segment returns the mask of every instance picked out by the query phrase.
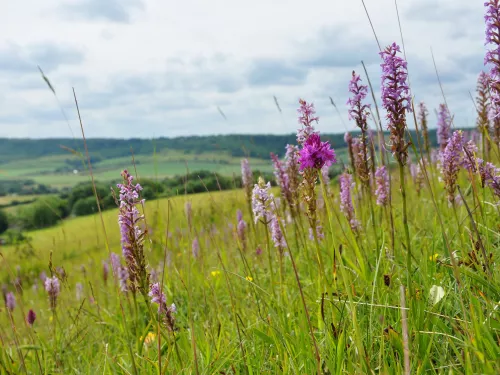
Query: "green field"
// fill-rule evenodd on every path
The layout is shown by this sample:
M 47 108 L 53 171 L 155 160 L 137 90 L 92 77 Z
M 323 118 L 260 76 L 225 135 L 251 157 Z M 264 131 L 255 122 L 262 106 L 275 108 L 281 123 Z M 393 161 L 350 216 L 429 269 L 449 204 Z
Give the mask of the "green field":
M 188 171 L 207 170 L 226 175 L 241 174 L 240 159 L 222 155 L 209 154 L 191 155 L 172 152 L 158 155 L 139 155 L 135 157 L 136 166 L 140 177 L 156 178 L 161 179 L 167 177 L 184 174 Z M 31 179 L 38 183 L 58 188 L 69 187 L 84 181 L 89 181 L 89 174 L 81 167 L 76 175 L 73 171 L 59 172 L 55 170 L 68 166 L 65 162 L 68 156 L 54 156 L 52 157 L 44 157 L 34 160 L 21 160 L 0 165 L 0 180 L 24 179 Z M 120 157 L 101 161 L 92 166 L 94 177 L 98 180 L 104 182 L 119 179 L 120 173 L 124 168 L 135 170 L 131 157 L 126 158 Z M 253 158 L 250 163 L 257 169 L 264 171 L 271 171 L 270 162 Z

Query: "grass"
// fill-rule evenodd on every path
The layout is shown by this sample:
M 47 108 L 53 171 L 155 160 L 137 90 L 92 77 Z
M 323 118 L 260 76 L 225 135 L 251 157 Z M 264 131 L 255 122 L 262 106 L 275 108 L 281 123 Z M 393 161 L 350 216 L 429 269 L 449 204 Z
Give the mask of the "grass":
M 154 304 L 130 293 L 119 293 L 112 274 L 103 281 L 102 262 L 108 258 L 107 243 L 111 252 L 121 253 L 116 210 L 103 213 L 106 237 L 98 216 L 69 219 L 56 227 L 29 233 L 31 244 L 2 248 L 2 279 L 11 289 L 18 265 L 24 292 L 16 294 L 18 305 L 11 315 L 16 329 L 12 331 L 7 312 L 2 313 L 0 365 L 3 371 L 17 373 L 23 370 L 15 346 L 21 351 L 28 372 L 71 372 L 132 373 L 148 374 L 167 373 L 261 373 L 265 374 L 286 373 L 309 374 L 317 372 L 317 363 L 291 258 L 273 247 L 262 224 L 252 225 L 243 191 L 226 191 L 146 202 L 146 219 L 150 232 L 144 249 L 150 269 L 161 279 L 162 262 L 166 254 L 164 285 L 168 304 L 176 303 L 175 332 L 161 328 L 159 337 Z M 326 206 L 318 211 L 326 237 L 318 243 L 326 275 L 325 285 L 319 285 L 315 242 L 308 239 L 307 226 L 303 220 L 284 221 L 284 228 L 289 247 L 286 251 L 293 255 L 320 358 L 320 373 L 403 373 L 404 342 L 402 329 L 400 285 L 406 285 L 406 260 L 399 194 L 393 194 L 396 246 L 391 245 L 390 227 L 384 208 L 374 207 L 379 248 L 372 234 L 369 210 L 362 198 L 355 199 L 356 213 L 364 229 L 359 234 L 353 233 L 338 207 L 338 186 L 333 182 Z M 444 191 L 438 180 L 433 180 L 439 213 L 433 207 L 429 186 L 418 196 L 408 179 L 408 217 L 413 248 L 412 279 L 413 294 L 406 294 L 412 373 L 496 373 L 500 371 L 499 329 L 497 304 L 500 299 L 500 280 L 497 261 L 500 245 L 497 216 L 488 191 L 480 192 L 482 215 L 474 213 L 483 243 L 493 256 L 491 277 L 475 263 L 466 264 L 475 243 L 467 211 L 463 205 L 457 208 L 458 225 L 453 211 L 444 200 Z M 49 273 L 49 261 L 52 268 L 63 267 L 66 272 L 56 310 L 52 311 L 38 276 L 43 271 Z M 446 240 L 464 263 L 459 267 L 460 285 L 456 279 L 446 247 Z M 241 241 L 236 234 L 236 212 L 240 208 L 248 225 L 245 241 Z M 465 175 L 459 182 L 471 205 L 474 196 Z M 33 329 L 24 323 L 24 316 L 30 308 L 38 314 Z M 434 304 L 431 292 L 438 286 L 444 289 L 444 298 Z M 200 256 L 194 259 L 190 247 L 195 236 L 200 242 Z M 190 201 L 193 209 L 191 227 L 185 213 L 185 203 Z M 77 297 L 77 282 L 82 284 L 83 292 Z M 158 367 L 158 344 L 161 352 L 161 371 Z M 276 276 L 271 284 L 270 263 Z M 394 173 L 393 186 L 399 184 Z M 443 220 L 444 232 L 438 220 Z

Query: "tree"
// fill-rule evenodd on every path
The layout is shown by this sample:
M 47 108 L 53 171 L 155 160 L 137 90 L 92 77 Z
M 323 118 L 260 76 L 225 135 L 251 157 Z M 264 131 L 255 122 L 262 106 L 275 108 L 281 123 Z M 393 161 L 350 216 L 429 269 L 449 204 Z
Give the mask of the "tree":
M 7 230 L 9 226 L 8 217 L 6 213 L 4 211 L 0 210 L 0 234 L 1 234 Z

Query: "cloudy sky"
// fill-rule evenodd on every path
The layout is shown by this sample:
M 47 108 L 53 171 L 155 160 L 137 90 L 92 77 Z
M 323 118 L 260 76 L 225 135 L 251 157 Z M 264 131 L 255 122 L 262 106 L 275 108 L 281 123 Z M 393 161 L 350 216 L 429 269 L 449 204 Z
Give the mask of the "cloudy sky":
M 299 97 L 315 103 L 320 119 L 319 129 L 326 132 L 341 132 L 351 127 L 346 114 L 347 86 L 352 70 L 362 72 L 361 59 L 366 64 L 378 97 L 380 84 L 378 47 L 360 0 L 183 0 L 26 0 L 3 2 L 0 10 L 0 137 L 77 137 L 79 130 L 73 99 L 72 86 L 76 92 L 88 137 L 147 137 L 234 133 L 290 133 L 296 129 L 296 109 Z M 431 58 L 432 47 L 450 110 L 454 113 L 456 126 L 474 126 L 474 108 L 468 92 L 474 91 L 477 74 L 483 68 L 484 42 L 483 1 L 459 0 L 399 0 L 399 7 L 413 93 L 418 101 L 425 100 L 431 109 L 443 101 Z M 382 46 L 401 39 L 393 0 L 364 0 Z M 41 67 L 56 89 L 57 101 L 41 78 L 36 65 Z M 341 120 L 330 103 L 329 96 L 334 99 L 342 115 Z M 273 97 L 277 97 L 282 113 L 277 110 Z M 66 123 L 61 106 L 68 119 Z

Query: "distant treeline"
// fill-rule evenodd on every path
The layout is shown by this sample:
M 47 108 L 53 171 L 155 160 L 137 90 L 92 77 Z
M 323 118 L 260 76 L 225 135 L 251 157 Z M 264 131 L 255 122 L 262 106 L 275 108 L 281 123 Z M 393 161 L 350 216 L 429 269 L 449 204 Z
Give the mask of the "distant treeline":
M 224 152 L 236 157 L 245 157 L 268 158 L 271 151 L 279 155 L 284 155 L 284 147 L 288 144 L 296 144 L 296 134 L 278 135 L 232 135 L 190 136 L 170 138 L 144 139 L 88 139 L 87 143 L 94 162 L 109 158 L 130 156 L 132 148 L 135 155 L 153 155 L 155 151 L 174 150 L 190 154 L 200 154 L 206 152 Z M 84 149 L 82 139 L 12 139 L 0 138 L 0 164 L 15 160 L 62 154 L 70 154 L 72 150 L 83 153 Z M 345 147 L 344 134 L 325 134 L 321 138 L 330 141 L 333 147 L 339 149 Z M 430 140 L 432 145 L 436 145 L 436 133 L 433 129 L 430 133 Z M 416 134 L 413 130 L 411 136 L 415 139 Z
M 42 184 L 37 183 L 34 181 L 29 179 L 27 180 L 0 180 L 0 196 L 13 195 L 38 195 L 55 193 L 59 192 L 55 188 Z

